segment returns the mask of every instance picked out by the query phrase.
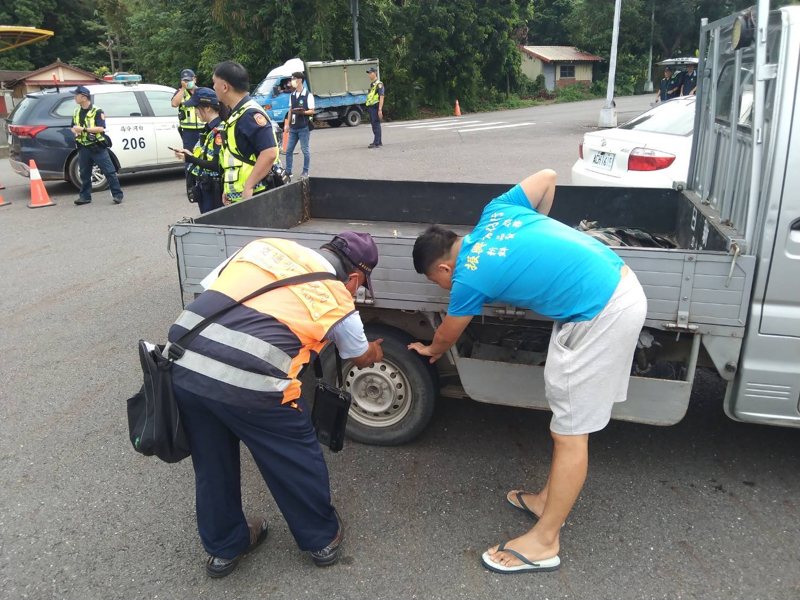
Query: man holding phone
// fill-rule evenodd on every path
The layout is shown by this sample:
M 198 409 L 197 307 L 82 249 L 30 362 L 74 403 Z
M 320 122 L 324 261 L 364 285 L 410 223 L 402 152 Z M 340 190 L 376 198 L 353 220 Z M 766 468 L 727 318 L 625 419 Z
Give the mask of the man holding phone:
M 293 153 L 299 139 L 304 159 L 301 177 L 308 177 L 310 164 L 310 152 L 309 147 L 311 118 L 315 110 L 314 96 L 304 87 L 305 75 L 301 72 L 296 72 L 292 74 L 291 84 L 294 90 L 291 95 L 291 107 L 287 115 L 284 126 L 289 128 L 289 135 L 286 153 L 286 172 L 291 176 L 293 163 Z

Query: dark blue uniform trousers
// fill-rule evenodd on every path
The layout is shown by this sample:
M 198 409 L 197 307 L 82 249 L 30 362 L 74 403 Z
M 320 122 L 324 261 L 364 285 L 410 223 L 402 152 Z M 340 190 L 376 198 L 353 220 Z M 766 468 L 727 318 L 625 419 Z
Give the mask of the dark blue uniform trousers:
M 379 104 L 375 104 L 367 107 L 369 115 L 374 138 L 372 143 L 377 146 L 383 145 L 382 144 L 381 122 L 378 116 L 379 108 Z
M 272 405 L 257 409 L 239 407 L 194 394 L 176 386 L 174 390 L 190 445 L 196 480 L 196 508 L 199 534 L 206 551 L 213 556 L 230 559 L 244 552 L 249 545 L 249 532 L 241 504 L 240 459 L 240 440 L 247 446 L 260 470 L 300 549 L 304 551 L 317 551 L 327 546 L 337 534 L 338 522 L 330 497 L 328 470 L 310 418 L 309 410 L 302 400 L 297 401 L 302 412 L 287 405 Z

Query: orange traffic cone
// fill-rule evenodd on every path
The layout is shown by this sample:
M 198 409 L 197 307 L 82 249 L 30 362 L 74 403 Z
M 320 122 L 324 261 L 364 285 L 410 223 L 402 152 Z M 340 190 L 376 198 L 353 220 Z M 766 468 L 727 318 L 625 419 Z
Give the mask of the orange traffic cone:
M 7 206 L 11 204 L 11 202 L 9 201 L 5 201 L 5 200 L 1 194 L 0 197 L 0 207 Z
M 45 188 L 44 183 L 33 159 L 29 160 L 29 166 L 31 186 L 31 198 L 28 207 L 33 208 L 52 206 L 55 205 L 50 199 Z
M 459 103 L 458 99 L 456 99 L 455 104 L 454 116 L 459 117 L 461 116 L 461 112 Z
M 288 146 L 289 132 L 288 128 L 283 129 L 282 140 L 282 150 L 284 154 L 286 153 Z

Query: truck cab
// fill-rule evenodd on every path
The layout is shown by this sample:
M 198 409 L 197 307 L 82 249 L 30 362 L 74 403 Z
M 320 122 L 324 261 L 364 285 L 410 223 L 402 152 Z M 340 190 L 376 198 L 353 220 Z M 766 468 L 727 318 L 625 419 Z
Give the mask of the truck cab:
M 798 87 L 800 83 L 800 7 L 786 7 L 770 12 L 766 0 L 755 8 L 701 27 L 700 64 L 698 84 L 703 86 L 697 113 L 693 168 L 689 172 L 690 186 L 699 202 L 716 213 L 721 223 L 735 227 L 738 234 L 731 237 L 729 250 L 734 257 L 749 254 L 757 257 L 751 300 L 740 350 L 724 364 L 732 376 L 726 393 L 725 410 L 730 417 L 744 421 L 800 427 L 800 196 L 797 192 L 800 187 L 800 123 L 793 118 L 798 116 Z
M 287 61 L 282 65 L 271 70 L 263 81 L 259 83 L 251 96 L 264 107 L 272 121 L 276 123 L 283 123 L 290 106 L 290 95 L 293 90 L 290 84 L 292 72 L 305 72 L 305 66 L 302 60 L 298 58 L 294 58 Z

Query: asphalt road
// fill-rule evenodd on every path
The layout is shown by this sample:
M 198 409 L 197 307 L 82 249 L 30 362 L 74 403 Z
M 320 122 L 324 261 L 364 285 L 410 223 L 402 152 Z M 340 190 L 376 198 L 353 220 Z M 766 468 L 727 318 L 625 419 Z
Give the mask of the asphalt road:
M 341 564 L 321 571 L 297 549 L 247 452 L 243 472 L 243 499 L 248 512 L 266 512 L 272 529 L 266 543 L 225 580 L 210 581 L 202 571 L 205 555 L 196 535 L 193 478 L 190 461 L 171 466 L 136 455 L 127 440 L 125 401 L 141 382 L 134 345 L 139 338 L 161 340 L 181 307 L 174 261 L 166 253 L 167 225 L 196 211 L 181 195 L 182 179 L 174 174 L 138 175 L 122 178 L 127 200 L 117 207 L 104 192 L 90 206 L 74 207 L 75 193 L 67 183 L 46 184 L 58 206 L 28 210 L 28 184 L 1 161 L 0 193 L 14 204 L 0 209 L 0 543 L 0 599 L 256 598 L 312 599 L 517 598 L 795 600 L 800 596 L 800 431 L 734 423 L 722 414 L 723 385 L 713 374 L 700 375 L 687 418 L 676 427 L 660 428 L 617 422 L 592 437 L 590 477 L 562 535 L 562 569 L 555 574 L 494 575 L 481 568 L 478 557 L 489 545 L 517 535 L 531 525 L 525 516 L 505 505 L 505 490 L 543 484 L 550 450 L 547 413 L 442 399 L 430 427 L 417 441 L 399 448 L 381 448 L 349 443 L 344 453 L 329 456 L 333 496 L 348 528 Z M 322 129 L 312 134 L 312 175 L 511 183 L 546 165 L 567 174 L 582 132 L 593 127 L 600 101 L 479 115 L 481 122 L 536 123 L 479 132 L 386 126 L 384 149 L 367 151 L 370 127 Z M 620 116 L 645 109 L 650 98 L 619 98 Z

